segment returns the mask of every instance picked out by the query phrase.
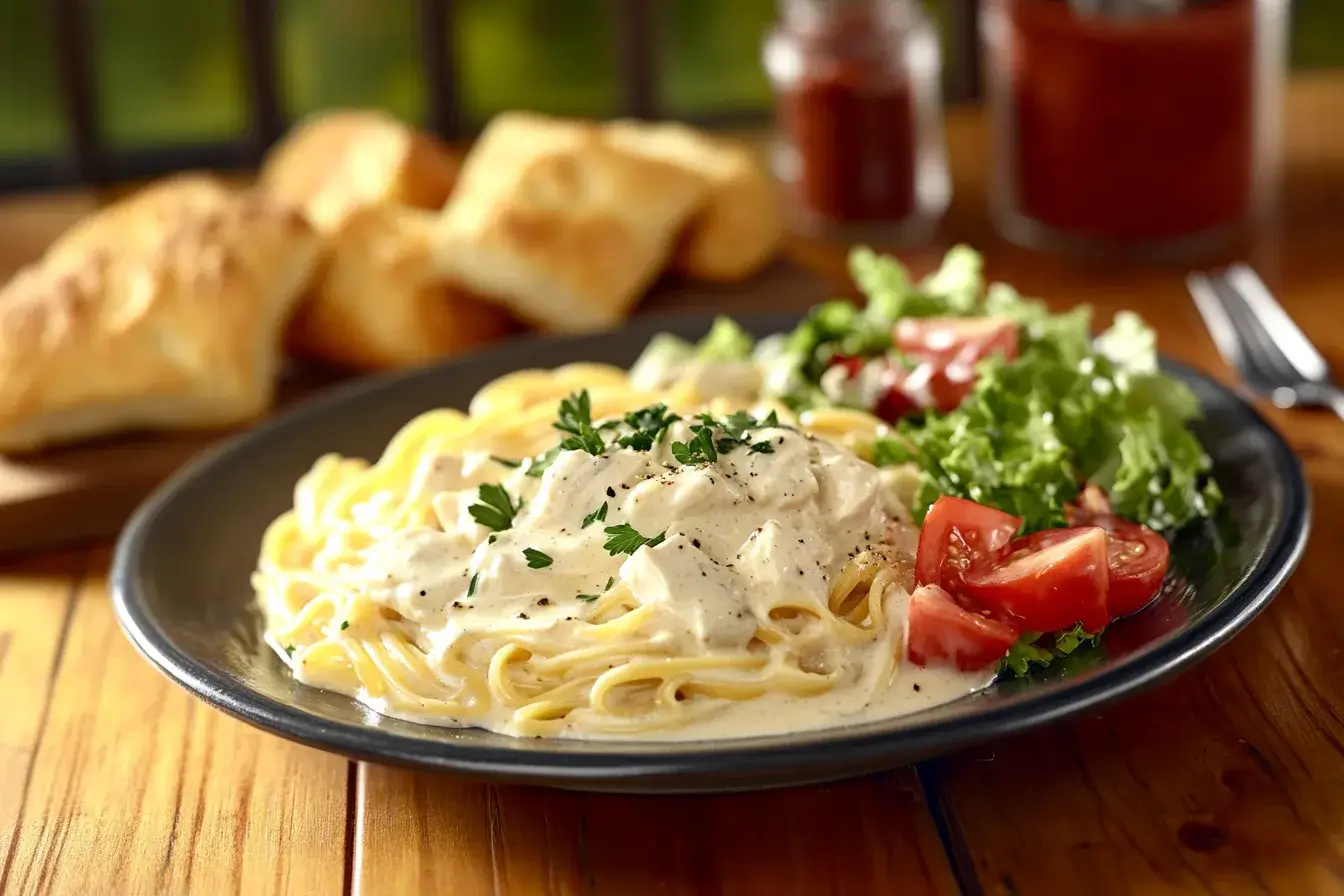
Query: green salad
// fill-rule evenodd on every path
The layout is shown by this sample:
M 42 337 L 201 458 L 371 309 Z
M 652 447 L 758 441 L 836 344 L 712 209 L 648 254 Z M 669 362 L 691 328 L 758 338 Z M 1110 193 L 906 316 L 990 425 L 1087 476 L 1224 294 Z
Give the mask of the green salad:
M 903 321 L 955 318 L 1004 320 L 1017 324 L 1018 344 L 1014 358 L 995 351 L 974 360 L 973 378 L 954 406 L 924 407 L 913 401 L 899 404 L 904 413 L 889 415 L 897 434 L 875 446 L 876 464 L 914 463 L 921 476 L 913 510 L 920 520 L 939 495 L 957 495 L 1022 517 L 1024 533 L 1066 524 L 1066 510 L 1089 482 L 1106 491 L 1113 513 L 1161 532 L 1176 530 L 1215 511 L 1220 499 L 1208 457 L 1186 424 L 1198 414 L 1198 403 L 1188 387 L 1158 370 L 1155 333 L 1135 314 L 1121 311 L 1107 330 L 1093 337 L 1091 308 L 1081 305 L 1059 314 L 1003 283 L 985 284 L 981 255 L 962 245 L 948 252 L 938 271 L 916 282 L 898 260 L 859 247 L 848 260 L 853 278 L 867 301 L 863 306 L 839 298 L 814 307 L 792 333 L 756 341 L 731 319 L 719 317 L 708 335 L 696 345 L 665 334 L 655 338 L 638 364 L 682 358 L 759 362 L 764 371 L 763 392 L 796 410 L 833 405 L 880 411 L 883 397 L 822 388 L 827 372 L 838 368 L 885 369 L 894 364 L 917 370 L 897 345 L 892 331 Z

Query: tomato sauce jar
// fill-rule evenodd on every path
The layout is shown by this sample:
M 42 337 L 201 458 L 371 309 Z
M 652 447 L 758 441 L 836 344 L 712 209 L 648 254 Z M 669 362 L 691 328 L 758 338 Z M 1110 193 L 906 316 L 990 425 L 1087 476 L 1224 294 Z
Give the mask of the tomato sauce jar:
M 779 21 L 763 42 L 763 65 L 776 91 L 778 136 L 772 156 L 774 170 L 786 190 L 786 204 L 794 228 L 814 236 L 887 240 L 927 234 L 946 209 L 950 192 L 941 122 L 940 51 L 935 31 L 913 0 L 781 0 Z
M 991 211 L 1002 234 L 1020 244 L 1061 251 L 1119 250 L 1185 255 L 1221 247 L 1248 225 L 1271 199 L 1277 154 L 1278 114 L 1284 67 L 1287 0 L 982 0 L 982 24 L 987 54 L 987 86 L 993 144 Z

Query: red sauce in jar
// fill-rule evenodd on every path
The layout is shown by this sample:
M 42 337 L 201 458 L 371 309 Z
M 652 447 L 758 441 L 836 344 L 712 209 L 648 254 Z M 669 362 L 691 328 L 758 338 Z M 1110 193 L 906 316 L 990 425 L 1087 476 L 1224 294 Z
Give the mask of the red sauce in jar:
M 806 21 L 786 20 L 767 42 L 766 61 L 778 89 L 777 115 L 780 129 L 791 150 L 779 173 L 793 189 L 796 207 L 806 216 L 830 222 L 897 222 L 911 217 L 916 211 L 917 140 L 914 102 L 906 59 L 906 30 L 883 15 L 883 3 L 818 4 Z
M 1129 20 L 1080 18 L 1063 0 L 988 0 L 1002 12 L 1002 43 L 991 58 L 1015 122 L 1009 150 L 1015 161 L 1008 174 L 1015 179 L 1017 212 L 1047 227 L 1124 243 L 1155 242 L 1214 231 L 1237 223 L 1248 214 L 1252 185 L 1254 133 L 1254 0 L 1220 0 L 1164 17 Z
M 799 200 L 809 212 L 820 217 L 842 221 L 901 220 L 909 216 L 914 208 L 915 160 L 910 91 L 905 83 L 869 84 L 866 74 L 854 67 L 841 65 L 831 72 L 805 77 L 797 87 L 780 93 L 779 106 L 781 125 L 790 137 L 797 154 L 796 188 Z

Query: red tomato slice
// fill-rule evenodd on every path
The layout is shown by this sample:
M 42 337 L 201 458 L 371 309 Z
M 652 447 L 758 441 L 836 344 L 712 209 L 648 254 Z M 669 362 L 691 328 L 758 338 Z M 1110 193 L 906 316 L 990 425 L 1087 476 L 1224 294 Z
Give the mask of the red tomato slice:
M 1168 543 L 1159 535 L 1149 528 L 1109 514 L 1090 516 L 1087 524 L 1099 527 L 1107 531 L 1109 579 L 1108 605 L 1111 618 L 1116 619 L 1136 613 L 1150 603 L 1160 589 L 1169 564 L 1170 550 Z
M 921 584 L 936 584 L 951 592 L 959 591 L 964 577 L 969 570 L 999 561 L 1007 554 L 1013 537 L 1023 520 L 1003 512 L 962 498 L 944 496 L 937 499 L 929 511 L 921 529 L 916 559 L 916 581 Z
M 912 663 L 922 666 L 940 664 L 954 665 L 965 672 L 984 668 L 1000 660 L 1018 639 L 1020 632 L 1010 623 L 989 618 L 958 606 L 943 589 L 935 585 L 927 585 L 917 589 L 910 597 L 907 613 L 907 654 Z
M 1009 319 L 992 317 L 972 318 L 939 317 L 935 318 L 905 318 L 895 324 L 893 338 L 896 348 L 918 362 L 902 389 L 917 405 L 945 412 L 955 409 L 973 389 L 975 381 L 974 368 L 978 361 L 997 351 L 1010 361 L 1018 355 L 1018 325 Z
M 933 317 L 929 318 L 905 318 L 898 321 L 894 328 L 893 337 L 896 348 L 904 354 L 939 361 L 944 366 L 955 361 L 970 367 L 976 362 L 996 351 L 1001 352 L 1008 361 L 1016 358 L 1019 346 L 1019 332 L 1017 323 L 1007 318 L 995 317 L 963 318 L 959 317 Z
M 1012 553 L 1004 561 L 986 569 L 973 569 L 964 576 L 963 593 L 991 610 L 1011 617 L 1025 629 L 1046 632 L 1068 629 L 1081 622 L 1085 631 L 1098 632 L 1108 623 L 1108 538 L 1101 527 L 1082 527 L 1068 530 L 1046 530 L 1013 542 Z

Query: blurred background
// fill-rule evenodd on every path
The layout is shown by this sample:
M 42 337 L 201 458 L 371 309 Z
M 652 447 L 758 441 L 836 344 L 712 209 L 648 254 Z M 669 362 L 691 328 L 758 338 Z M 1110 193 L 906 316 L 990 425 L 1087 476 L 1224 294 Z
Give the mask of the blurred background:
M 0 5 L 0 190 L 145 176 L 191 165 L 242 167 L 256 162 L 261 146 L 277 138 L 290 120 L 331 105 L 376 105 L 453 137 L 471 134 L 498 109 L 518 108 L 596 117 L 629 113 L 728 125 L 762 123 L 769 119 L 773 95 L 760 61 L 761 38 L 778 13 L 774 0 L 335 0 L 5 0 Z M 974 101 L 978 92 L 975 0 L 926 0 L 942 42 L 944 95 L 949 104 Z M 1292 9 L 1290 58 L 1293 68 L 1344 66 L 1344 1 L 1296 0 Z M 87 153 L 76 165 L 71 150 L 82 143 Z

